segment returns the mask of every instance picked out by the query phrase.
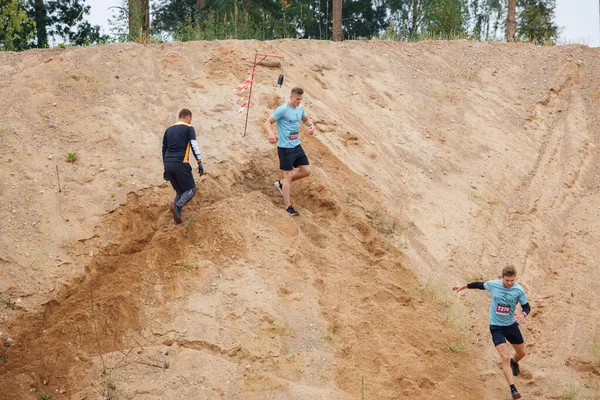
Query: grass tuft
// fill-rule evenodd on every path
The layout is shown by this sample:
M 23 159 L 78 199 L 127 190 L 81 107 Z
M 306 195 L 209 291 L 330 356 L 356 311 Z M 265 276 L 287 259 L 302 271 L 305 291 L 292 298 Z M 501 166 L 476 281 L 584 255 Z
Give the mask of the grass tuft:
M 451 352 L 464 352 L 465 350 L 465 346 L 462 340 L 458 340 L 460 341 L 448 343 L 446 346 L 446 349 Z
M 78 159 L 78 157 L 77 152 L 70 152 L 65 158 L 67 162 L 72 163 L 76 162 Z
M 573 400 L 577 399 L 580 393 L 581 389 L 581 388 L 577 386 L 573 380 L 569 383 L 569 385 L 565 390 L 562 395 L 562 399 L 567 400 Z

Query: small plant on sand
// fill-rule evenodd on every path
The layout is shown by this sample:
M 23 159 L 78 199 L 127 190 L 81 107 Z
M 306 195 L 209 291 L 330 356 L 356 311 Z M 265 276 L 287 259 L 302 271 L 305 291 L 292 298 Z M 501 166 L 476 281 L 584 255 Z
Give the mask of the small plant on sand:
M 273 330 L 278 333 L 282 335 L 290 336 L 292 334 L 292 330 L 288 322 L 286 321 L 275 321 L 273 325 Z
M 595 373 L 599 373 L 600 371 L 600 342 L 596 341 L 591 344 L 590 349 L 590 357 L 589 355 L 588 363 L 591 368 Z
M 194 261 L 187 260 L 183 259 L 185 260 L 181 260 L 178 262 L 180 269 L 185 271 L 193 269 L 198 267 Z
M 250 381 L 261 381 L 265 380 L 265 376 L 259 371 L 257 371 L 250 369 L 245 374 L 246 379 Z
M 372 210 L 367 210 L 366 215 L 370 222 L 373 227 L 379 232 L 384 235 L 390 235 L 395 234 L 399 227 L 399 224 L 396 218 L 390 215 L 388 211 L 385 207 L 380 204 L 376 204 Z
M 169 363 L 160 352 L 156 353 L 143 345 L 147 340 L 141 335 L 126 335 L 125 330 L 121 327 L 118 315 L 113 318 L 108 317 L 105 310 L 97 309 L 93 291 L 90 291 L 90 320 L 94 342 L 92 354 L 98 361 L 98 368 L 96 372 L 98 376 L 99 384 L 97 391 L 105 400 L 114 399 L 117 388 L 115 383 L 114 374 L 117 370 L 133 364 L 138 364 L 161 369 L 169 369 Z M 104 306 L 125 312 L 125 307 L 119 302 Z M 96 304 L 103 304 L 99 300 Z
M 73 86 L 71 82 L 66 81 L 64 82 L 58 82 L 56 86 L 58 91 L 63 92 L 67 92 L 73 89 Z
M 191 217 L 188 221 L 186 225 L 186 229 L 185 236 L 187 239 L 188 234 L 190 231 L 195 220 L 197 216 L 196 214 L 195 216 Z
M 463 352 L 465 351 L 465 347 L 463 342 L 461 341 L 463 340 L 458 340 L 460 341 L 448 343 L 446 346 L 447 350 L 453 352 Z
M 420 284 L 410 287 L 407 291 L 414 296 L 441 306 L 447 308 L 451 306 L 453 302 L 452 298 L 451 298 L 435 284 L 433 279 L 430 278 L 424 285 L 420 285 Z
M 191 217 L 188 221 L 186 226 L 186 230 L 189 231 L 191 228 L 196 218 L 196 216 Z
M 326 342 L 333 345 L 337 345 L 340 341 L 339 337 L 329 330 L 328 330 L 322 335 L 322 339 Z
M 47 400 L 51 398 L 51 395 L 44 393 L 43 392 L 40 396 L 40 400 Z
M 449 329 L 452 329 L 457 331 L 461 331 L 462 329 L 461 319 L 464 317 L 464 313 L 458 311 L 452 306 L 450 306 L 445 317 L 444 326 Z
M 89 85 L 89 89 L 94 92 L 98 92 L 98 91 L 102 86 L 102 81 L 98 74 L 96 72 L 94 75 L 87 78 Z
M 365 393 L 364 386 L 364 376 L 361 376 L 361 400 L 365 400 L 365 395 L 364 391 Z
M 262 331 L 264 331 L 272 333 L 276 333 L 283 336 L 292 336 L 292 329 L 288 322 L 284 320 L 276 320 L 274 321 L 267 321 L 263 323 L 259 329 Z M 262 332 L 261 332 L 259 337 L 262 337 Z
M 450 101 L 451 102 L 456 102 L 458 99 L 458 92 L 457 94 L 458 89 L 454 88 L 447 88 L 444 93 L 444 97 Z
M 124 183 L 122 180 L 118 180 L 117 183 L 118 186 L 121 187 L 125 184 Z
M 476 273 L 470 274 L 472 273 L 463 273 L 465 274 L 461 274 L 462 279 L 466 281 L 467 282 L 485 281 L 488 280 L 484 278 L 484 274 Z
M 8 360 L 8 356 L 7 347 L 6 349 L 3 345 L 2 348 L 0 350 L 0 366 L 2 362 L 6 362 Z M 8 303 L 6 304 L 10 306 L 10 303 Z
M 577 399 L 580 393 L 581 389 L 581 388 L 576 385 L 574 381 L 571 381 L 568 386 L 565 390 L 562 395 L 562 399 L 567 400 L 573 400 Z
M 70 163 L 73 163 L 77 161 L 78 157 L 77 153 L 75 152 L 70 152 L 66 157 L 66 161 Z

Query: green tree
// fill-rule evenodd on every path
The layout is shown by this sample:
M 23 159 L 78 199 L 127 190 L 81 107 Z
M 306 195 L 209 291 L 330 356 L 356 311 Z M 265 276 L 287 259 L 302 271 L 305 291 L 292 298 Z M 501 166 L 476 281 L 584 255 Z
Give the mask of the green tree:
M 29 48 L 29 41 L 34 37 L 34 29 L 35 23 L 33 19 L 29 17 L 25 9 L 25 4 L 23 0 L 0 0 L 0 50 L 15 51 L 23 50 Z
M 469 0 L 469 21 L 473 38 L 477 40 L 488 40 L 499 39 L 498 34 L 504 27 L 506 41 L 518 40 L 542 43 L 555 41 L 558 35 L 558 28 L 554 20 L 555 0 L 516 0 L 516 8 L 513 13 L 514 0 Z
M 157 33 L 167 32 L 168 33 L 175 33 L 181 31 L 187 26 L 197 27 L 201 19 L 201 11 L 197 0 L 158 0 L 153 5 L 153 30 Z
M 437 38 L 449 38 L 449 39 L 466 35 L 466 22 L 465 20 L 466 6 L 465 2 L 461 0 L 431 0 L 426 3 L 423 12 L 422 28 L 430 36 Z
M 124 42 L 128 41 L 129 37 L 128 16 L 128 0 L 120 0 L 119 4 L 108 8 L 112 11 L 112 15 L 108 19 L 108 24 L 110 27 L 110 31 L 114 38 L 118 42 Z
M 107 37 L 100 34 L 100 28 L 98 25 L 92 26 L 89 22 L 84 20 L 84 16 L 89 14 L 90 6 L 85 4 L 87 0 L 49 0 L 47 4 L 48 15 L 46 28 L 49 35 L 55 39 L 61 39 L 65 42 L 75 45 L 88 45 L 106 42 Z
M 332 0 L 205 0 L 201 8 L 196 0 L 158 0 L 153 6 L 153 30 L 159 34 L 165 33 L 173 35 L 177 38 L 194 39 L 217 39 L 230 38 L 247 39 L 252 38 L 265 40 L 291 37 L 325 39 L 333 38 L 334 9 Z M 338 29 L 343 29 L 342 35 L 348 37 L 372 37 L 384 29 L 387 24 L 386 5 L 382 0 L 343 0 L 341 17 Z
M 377 35 L 387 27 L 387 6 L 383 3 L 376 0 L 345 0 L 342 9 L 342 16 L 344 36 L 350 38 L 370 38 Z M 332 31 L 332 25 L 326 23 L 327 31 Z M 326 21 L 331 22 L 333 18 L 327 18 Z
M 531 42 L 538 44 L 551 43 L 555 43 L 558 37 L 559 31 L 558 27 L 554 21 L 556 2 L 555 0 L 518 0 L 519 16 L 518 20 L 517 35 L 519 40 Z
M 46 7 L 43 0 L 34 0 L 33 8 L 36 28 L 37 47 L 44 48 L 48 47 L 47 24 L 48 23 L 47 19 L 48 17 Z
M 467 26 L 466 17 L 468 13 L 468 5 L 466 0 L 389 0 L 388 4 L 391 12 L 391 21 L 398 29 L 400 36 L 405 40 L 412 40 L 422 36 L 439 37 L 449 38 L 462 35 L 466 35 Z
M 302 24 L 298 17 L 298 13 L 302 14 L 302 5 L 301 1 L 261 0 L 210 0 L 203 2 L 191 0 L 159 0 L 154 6 L 153 29 L 155 33 L 171 35 L 180 40 L 237 38 L 238 39 L 272 39 L 297 36 Z
M 496 38 L 497 33 L 503 24 L 504 13 L 503 0 L 471 0 L 468 5 L 469 23 L 471 35 L 474 40 L 490 40 Z
M 109 37 L 100 34 L 100 26 L 92 26 L 84 17 L 89 14 L 90 6 L 85 4 L 87 0 L 49 0 L 44 2 L 43 0 L 27 0 L 27 5 L 26 10 L 30 18 L 35 20 L 35 39 L 28 44 L 32 47 L 37 47 L 44 48 L 49 46 L 49 38 L 55 41 L 60 41 L 74 45 L 87 45 L 101 43 L 105 42 Z
M 339 5 L 331 0 L 156 0 L 153 6 L 153 31 L 181 40 L 234 38 L 241 39 L 260 39 L 264 40 L 291 37 L 322 39 L 340 38 L 340 31 L 344 38 L 369 38 L 393 31 L 393 36 L 405 40 L 417 40 L 421 38 L 452 38 L 470 35 L 474 40 L 497 40 L 509 30 L 509 2 L 518 1 L 515 18 L 518 23 L 518 31 L 508 36 L 521 40 L 537 41 L 539 37 L 552 37 L 554 0 L 342 0 L 341 19 L 334 14 L 339 12 Z

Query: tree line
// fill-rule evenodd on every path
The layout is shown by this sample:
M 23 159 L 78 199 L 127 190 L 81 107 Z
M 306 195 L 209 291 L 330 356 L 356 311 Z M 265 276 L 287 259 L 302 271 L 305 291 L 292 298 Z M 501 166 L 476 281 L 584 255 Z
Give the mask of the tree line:
M 70 45 L 89 45 L 113 41 L 149 41 L 235 39 L 252 39 L 267 40 L 285 38 L 299 38 L 324 40 L 367 39 L 377 38 L 404 41 L 414 41 L 426 39 L 454 39 L 523 41 L 543 44 L 556 42 L 559 30 L 554 20 L 556 0 L 152 0 L 121 0 L 120 4 L 112 8 L 114 17 L 109 20 L 112 35 L 101 35 L 99 26 L 92 26 L 86 19 L 91 9 L 85 0 L 0 0 L 0 50 L 18 51 L 30 48 L 43 48 L 58 43 Z

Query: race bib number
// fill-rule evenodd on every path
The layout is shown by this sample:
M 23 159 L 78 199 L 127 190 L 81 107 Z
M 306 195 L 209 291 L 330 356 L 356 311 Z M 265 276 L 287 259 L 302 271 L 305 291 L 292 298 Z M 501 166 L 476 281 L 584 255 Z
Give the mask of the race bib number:
M 498 304 L 496 307 L 496 313 L 500 315 L 509 315 L 510 313 L 510 306 Z
M 290 134 L 289 140 L 292 141 L 297 140 L 299 135 L 298 132 L 294 132 Z

